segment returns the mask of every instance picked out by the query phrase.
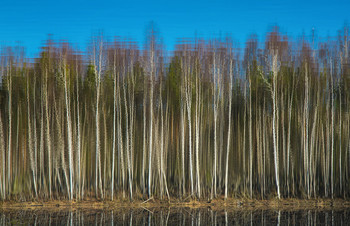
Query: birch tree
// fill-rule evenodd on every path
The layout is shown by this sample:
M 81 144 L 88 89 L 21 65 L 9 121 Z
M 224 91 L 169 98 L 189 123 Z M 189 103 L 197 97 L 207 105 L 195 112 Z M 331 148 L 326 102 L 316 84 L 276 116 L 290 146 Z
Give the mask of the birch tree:
M 93 42 L 93 58 L 92 62 L 94 66 L 95 81 L 96 87 L 96 95 L 95 118 L 96 139 L 95 164 L 95 191 L 96 195 L 98 194 L 98 190 L 100 190 L 101 194 L 103 197 L 102 190 L 101 165 L 100 150 L 100 114 L 99 116 L 100 110 L 100 106 L 101 78 L 102 68 L 103 46 L 103 42 L 102 37 L 100 37 L 97 43 Z
M 227 199 L 228 191 L 228 170 L 229 158 L 231 139 L 231 123 L 232 105 L 232 101 L 233 83 L 233 61 L 231 57 L 230 62 L 229 72 L 230 80 L 229 95 L 229 108 L 228 123 L 227 142 L 226 158 L 225 177 L 225 199 Z

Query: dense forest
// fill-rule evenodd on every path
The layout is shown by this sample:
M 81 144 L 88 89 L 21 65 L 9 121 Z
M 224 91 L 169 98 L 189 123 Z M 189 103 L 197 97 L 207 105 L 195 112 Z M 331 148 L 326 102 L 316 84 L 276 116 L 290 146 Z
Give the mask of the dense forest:
M 90 197 L 107 200 L 120 199 L 147 199 L 151 197 L 184 200 L 190 198 L 204 200 L 217 198 L 244 197 L 261 199 L 295 197 L 300 198 L 339 197 L 348 198 L 350 194 L 350 57 L 349 27 L 344 26 L 335 38 L 320 39 L 314 35 L 293 40 L 274 26 L 261 43 L 254 34 L 245 43 L 244 48 L 240 48 L 230 37 L 207 39 L 195 38 L 179 39 L 173 51 L 166 51 L 158 31 L 151 25 L 146 35 L 145 45 L 141 48 L 131 40 L 118 37 L 109 39 L 100 34 L 93 37 L 86 51 L 80 52 L 65 41 L 55 41 L 50 37 L 42 48 L 38 58 L 28 60 L 22 47 L 1 47 L 0 67 L 0 200 L 59 199 L 80 200 Z

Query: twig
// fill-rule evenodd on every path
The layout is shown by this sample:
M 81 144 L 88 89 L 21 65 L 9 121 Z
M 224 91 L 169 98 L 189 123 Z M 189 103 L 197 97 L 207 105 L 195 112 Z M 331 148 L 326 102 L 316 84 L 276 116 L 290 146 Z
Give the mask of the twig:
M 152 197 L 150 197 L 150 198 L 141 203 L 142 204 L 146 203 L 154 198 Z
M 190 195 L 183 200 L 184 201 L 185 201 L 189 198 L 193 196 L 193 194 Z
M 149 212 L 153 215 L 154 213 L 150 210 L 142 206 L 140 207 L 142 208 Z

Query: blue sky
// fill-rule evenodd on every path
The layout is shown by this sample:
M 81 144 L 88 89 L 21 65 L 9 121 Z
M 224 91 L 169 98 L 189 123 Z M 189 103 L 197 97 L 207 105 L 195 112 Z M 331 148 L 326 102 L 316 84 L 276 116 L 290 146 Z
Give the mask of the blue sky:
M 250 33 L 257 33 L 260 41 L 271 25 L 279 25 L 282 31 L 294 37 L 300 36 L 304 31 L 307 36 L 314 27 L 319 36 L 335 36 L 337 32 L 350 18 L 350 1 L 340 0 L 327 1 L 321 0 L 316 1 L 298 0 L 293 1 L 273 0 L 260 1 L 256 0 L 237 1 L 219 0 L 212 0 L 192 1 L 188 0 L 164 1 L 98 1 L 84 0 L 60 1 L 28 0 L 24 1 L 14 0 L 0 0 L 0 44 L 15 45 L 17 40 L 26 47 L 29 55 L 33 56 L 38 53 L 38 49 L 47 38 L 47 34 L 53 34 L 54 39 L 65 39 L 84 50 L 92 34 L 101 30 L 108 36 L 130 36 L 142 46 L 145 38 L 145 28 L 150 21 L 154 21 L 160 32 L 167 49 L 173 49 L 177 38 L 200 36 L 208 38 L 227 34 L 231 34 L 242 46 Z

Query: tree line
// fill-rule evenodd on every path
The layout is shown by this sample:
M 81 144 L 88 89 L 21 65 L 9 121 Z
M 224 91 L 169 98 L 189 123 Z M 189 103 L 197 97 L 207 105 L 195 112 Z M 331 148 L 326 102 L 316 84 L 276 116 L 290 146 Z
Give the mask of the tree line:
M 5 47 L 1 48 L 0 137 L 0 199 L 83 199 L 87 197 L 95 197 L 99 199 L 142 199 L 154 197 L 162 199 L 213 199 L 219 197 L 244 197 L 264 199 L 273 197 L 288 198 L 349 197 L 350 175 L 350 101 L 349 28 L 345 25 L 336 39 L 319 40 L 314 36 L 293 41 L 274 27 L 266 36 L 262 45 L 254 34 L 247 41 L 244 49 L 239 49 L 230 37 L 211 39 L 181 39 L 176 45 L 172 54 L 167 54 L 157 30 L 152 27 L 148 30 L 145 47 L 141 50 L 134 41 L 120 38 L 109 40 L 101 35 L 94 35 L 86 52 L 79 52 L 66 42 L 57 42 L 49 38 L 36 59 L 27 59 L 22 47 Z

